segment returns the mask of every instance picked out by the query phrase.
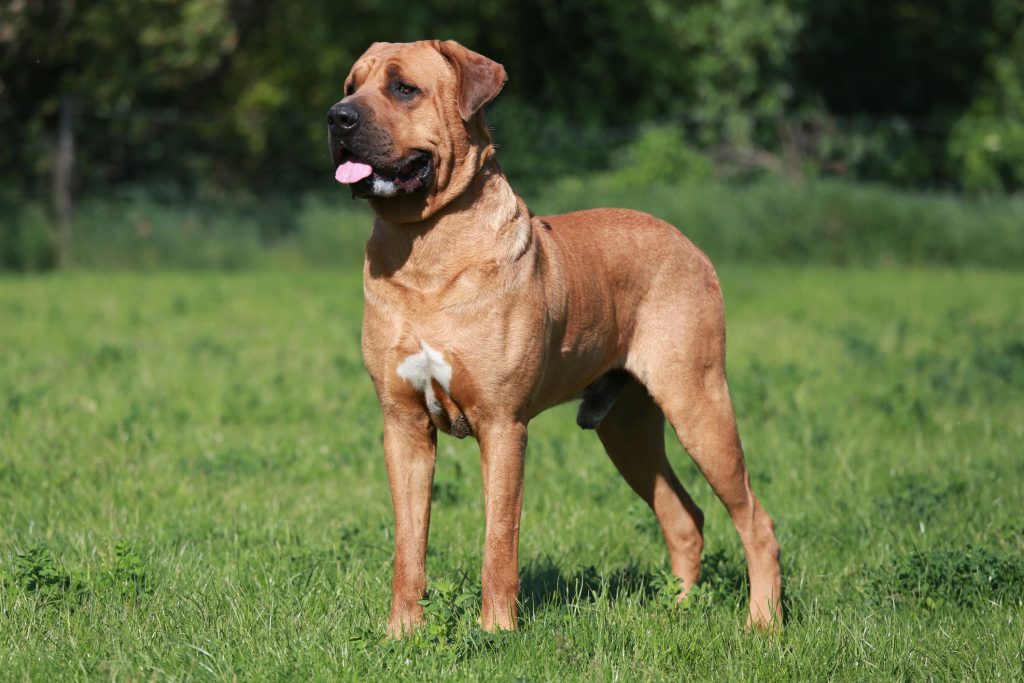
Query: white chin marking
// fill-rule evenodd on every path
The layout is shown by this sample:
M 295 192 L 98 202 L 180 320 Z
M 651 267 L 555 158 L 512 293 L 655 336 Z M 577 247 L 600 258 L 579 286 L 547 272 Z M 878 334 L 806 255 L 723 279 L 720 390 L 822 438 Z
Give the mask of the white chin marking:
M 384 197 L 390 197 L 397 194 L 398 189 L 395 183 L 391 181 L 376 177 L 373 181 L 372 191 L 375 196 Z
M 441 407 L 434 394 L 431 379 L 437 380 L 445 392 L 449 391 L 452 374 L 452 368 L 445 360 L 443 354 L 429 346 L 426 342 L 421 340 L 421 351 L 407 356 L 396 369 L 398 376 L 407 381 L 417 390 L 424 394 L 428 408 L 432 411 L 440 411 Z

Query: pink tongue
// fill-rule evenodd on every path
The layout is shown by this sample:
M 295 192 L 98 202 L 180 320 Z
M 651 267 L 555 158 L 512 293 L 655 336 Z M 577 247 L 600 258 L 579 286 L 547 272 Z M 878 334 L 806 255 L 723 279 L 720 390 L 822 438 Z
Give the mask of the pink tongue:
M 338 182 L 344 184 L 349 184 L 357 182 L 371 175 L 373 172 L 372 166 L 362 163 L 350 161 L 346 161 L 337 168 L 335 177 Z

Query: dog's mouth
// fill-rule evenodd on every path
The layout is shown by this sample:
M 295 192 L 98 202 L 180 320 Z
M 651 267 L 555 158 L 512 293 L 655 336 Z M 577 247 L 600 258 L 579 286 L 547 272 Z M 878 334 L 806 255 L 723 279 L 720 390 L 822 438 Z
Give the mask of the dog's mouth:
M 333 156 L 336 166 L 335 178 L 339 183 L 349 185 L 356 196 L 390 197 L 403 194 L 411 194 L 425 187 L 431 178 L 434 166 L 432 157 L 428 152 L 416 151 L 394 163 L 371 165 L 344 147 L 339 147 Z

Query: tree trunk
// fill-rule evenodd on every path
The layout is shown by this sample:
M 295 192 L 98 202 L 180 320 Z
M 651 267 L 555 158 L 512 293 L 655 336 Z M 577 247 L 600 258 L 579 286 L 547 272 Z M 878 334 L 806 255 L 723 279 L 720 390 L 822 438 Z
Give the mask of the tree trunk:
M 68 266 L 72 259 L 73 215 L 72 181 L 74 161 L 74 136 L 72 120 L 72 110 L 73 104 L 71 96 L 63 95 L 60 101 L 57 126 L 57 140 L 53 179 L 53 187 L 54 203 L 58 221 L 59 261 L 62 267 Z

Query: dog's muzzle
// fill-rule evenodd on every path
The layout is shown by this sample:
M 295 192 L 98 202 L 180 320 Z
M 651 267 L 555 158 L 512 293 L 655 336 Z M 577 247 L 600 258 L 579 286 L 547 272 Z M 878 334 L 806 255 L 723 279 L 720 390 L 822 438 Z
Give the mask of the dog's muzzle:
M 434 177 L 434 162 L 431 154 L 419 149 L 395 159 L 393 145 L 389 135 L 373 123 L 372 111 L 363 111 L 356 103 L 342 101 L 332 106 L 327 115 L 330 149 L 335 169 L 335 179 L 340 183 L 350 186 L 354 196 L 384 198 L 415 193 L 428 186 Z

